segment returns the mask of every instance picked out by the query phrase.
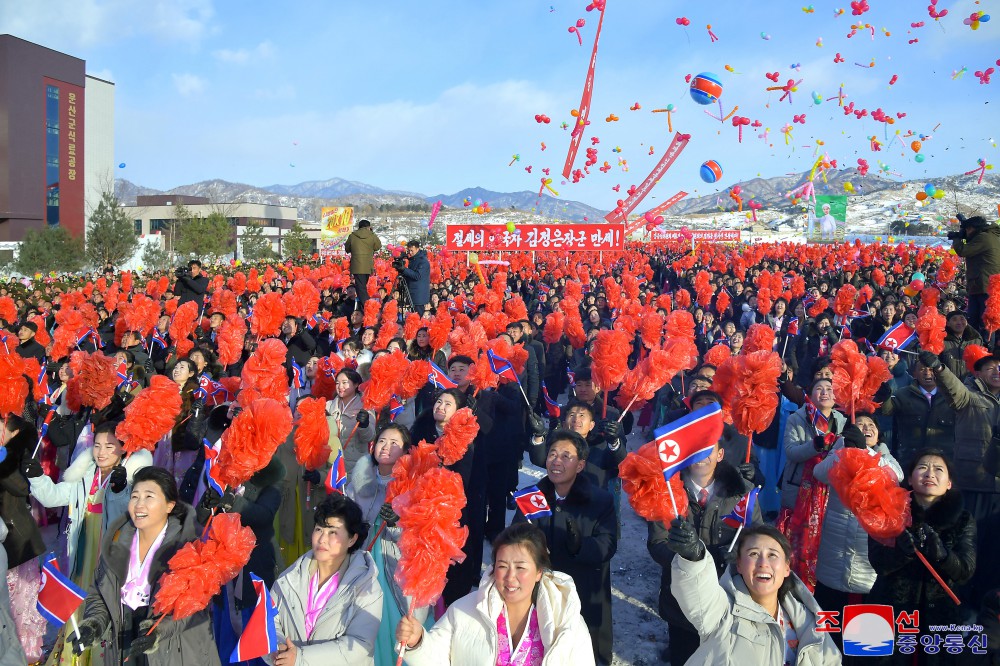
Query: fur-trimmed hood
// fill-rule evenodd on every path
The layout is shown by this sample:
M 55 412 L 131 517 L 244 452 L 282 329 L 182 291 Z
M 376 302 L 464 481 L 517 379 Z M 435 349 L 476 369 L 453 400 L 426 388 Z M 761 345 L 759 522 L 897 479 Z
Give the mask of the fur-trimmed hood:
M 67 482 L 73 482 L 85 479 L 92 474 L 96 464 L 93 457 L 92 447 L 83 450 L 72 462 L 63 474 L 62 481 Z M 145 450 L 139 450 L 125 458 L 123 463 L 127 472 L 128 482 L 131 483 L 135 472 L 153 464 L 152 454 Z

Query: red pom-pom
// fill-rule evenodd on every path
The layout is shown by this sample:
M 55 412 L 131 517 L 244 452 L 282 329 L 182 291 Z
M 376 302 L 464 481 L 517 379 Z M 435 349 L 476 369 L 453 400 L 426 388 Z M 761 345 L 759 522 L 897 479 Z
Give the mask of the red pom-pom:
M 758 291 L 757 296 L 757 311 L 762 314 L 768 314 L 770 311 L 773 303 L 771 290 L 767 288 L 763 288 Z
M 984 312 L 982 317 L 983 327 L 991 336 L 995 331 L 1000 330 L 1000 274 L 992 274 L 989 279 L 987 289 L 988 297 L 985 304 Z
M 254 305 L 250 324 L 251 332 L 259 338 L 264 338 L 279 335 L 281 326 L 286 316 L 284 303 L 281 296 L 276 292 L 268 292 L 260 296 Z
M 944 341 L 947 334 L 945 317 L 939 313 L 935 307 L 925 307 L 920 309 L 916 326 L 916 332 L 922 349 L 938 355 L 944 352 Z
M 773 419 L 779 405 L 778 388 L 778 378 L 781 372 L 781 360 L 778 354 L 769 350 L 761 350 L 737 357 L 738 380 L 735 386 L 731 407 L 732 419 L 737 431 L 746 436 L 765 431 Z
M 479 431 L 478 420 L 470 408 L 466 407 L 456 412 L 444 427 L 443 433 L 437 440 L 435 444 L 438 454 L 445 465 L 453 465 L 463 458 Z
M 691 294 L 685 289 L 680 289 L 674 294 L 674 299 L 678 308 L 683 309 L 688 309 L 691 305 Z
M 377 325 L 381 309 L 380 306 L 380 302 L 376 299 L 370 299 L 365 302 L 363 313 L 363 326 L 368 327 L 373 327 Z
M 248 527 L 242 527 L 239 514 L 221 514 L 213 518 L 207 541 L 196 540 L 186 544 L 172 556 L 168 563 L 168 571 L 161 577 L 153 603 L 153 612 L 158 615 L 170 615 L 175 621 L 187 618 L 205 609 L 224 584 L 235 578 L 247 564 L 256 542 L 253 530 Z
M 216 338 L 216 343 L 218 350 L 218 360 L 225 367 L 235 364 L 242 358 L 247 330 L 245 320 L 241 317 L 235 316 L 231 318 L 227 316 L 218 330 Z
M 116 374 L 117 364 L 113 357 L 109 357 L 100 352 L 89 354 L 82 352 L 75 352 L 74 356 L 78 355 L 81 362 L 79 369 L 74 378 L 78 385 L 80 397 L 82 405 L 92 407 L 97 410 L 103 409 L 109 405 L 117 387 L 121 381 Z
M 552 312 L 546 316 L 543 332 L 543 341 L 547 344 L 557 344 L 562 338 L 566 320 L 565 315 L 561 312 Z
M 808 316 L 814 318 L 818 316 L 828 308 L 828 302 L 826 298 L 820 297 L 816 301 L 807 311 Z
M 316 397 L 321 397 L 328 400 L 333 399 L 336 390 L 335 379 L 336 374 L 344 367 L 344 361 L 338 354 L 334 353 L 329 356 L 320 359 L 317 366 L 312 387 L 312 395 Z
M 5 326 L 9 327 L 19 320 L 16 304 L 13 299 L 8 296 L 2 296 L 0 299 L 0 318 Z
M 642 316 L 639 329 L 642 342 L 648 351 L 658 348 L 661 344 L 664 325 L 664 317 L 655 311 Z
M 218 459 L 219 481 L 233 488 L 241 485 L 266 466 L 274 455 L 279 445 L 286 440 L 292 428 L 292 419 L 289 407 L 269 398 L 260 398 L 245 406 L 222 436 L 222 446 Z
M 602 390 L 606 392 L 611 390 L 623 380 L 628 369 L 628 357 L 631 350 L 631 340 L 626 333 L 616 330 L 602 330 L 597 333 L 591 353 L 593 361 L 592 368 L 592 375 L 595 382 Z
M 844 285 L 838 289 L 834 302 L 833 309 L 835 314 L 842 317 L 846 316 L 853 307 L 857 296 L 857 289 L 850 285 Z
M 243 272 L 239 271 L 227 280 L 227 287 L 237 296 L 241 296 L 247 291 L 247 280 L 246 276 Z
M 504 303 L 504 311 L 512 321 L 519 321 L 528 319 L 527 309 L 523 300 L 520 296 L 513 296 Z
M 170 338 L 174 344 L 179 357 L 186 357 L 194 346 L 194 341 L 189 338 L 195 330 L 198 320 L 198 305 L 192 300 L 178 307 L 174 314 L 169 327 Z
M 287 346 L 277 338 L 269 338 L 260 342 L 257 348 L 243 366 L 241 376 L 243 389 L 256 391 L 256 397 L 270 398 L 280 403 L 287 403 L 289 388 L 287 372 L 284 364 L 287 356 Z
M 415 396 L 423 386 L 428 383 L 431 370 L 430 362 L 426 360 L 418 360 L 410 363 L 402 377 L 398 386 L 397 395 L 403 400 L 407 400 Z
M 404 595 L 413 597 L 412 608 L 428 607 L 439 598 L 445 586 L 448 570 L 452 562 L 462 562 L 465 556 L 462 549 L 468 536 L 468 528 L 459 525 L 461 514 L 466 502 L 461 476 L 443 468 L 434 468 L 422 475 L 407 494 L 398 497 L 392 502 L 393 508 L 400 517 L 399 525 L 402 529 L 399 546 L 401 554 L 395 575 Z
M 210 304 L 209 314 L 222 313 L 228 320 L 237 316 L 238 308 L 236 294 L 228 289 L 221 289 L 213 293 Z
M 731 349 L 725 344 L 720 343 L 715 345 L 707 351 L 704 357 L 704 362 L 717 368 L 721 366 L 726 360 L 732 356 Z
M 447 308 L 441 308 L 434 318 L 429 328 L 429 344 L 435 352 L 443 348 L 447 342 L 453 323 L 451 315 Z
M 749 328 L 746 334 L 744 344 L 741 350 L 741 354 L 746 355 L 758 351 L 770 351 L 773 349 L 775 340 L 775 332 L 771 327 L 765 324 L 753 324 Z
M 874 538 L 883 540 L 897 537 L 911 523 L 910 504 L 910 493 L 899 486 L 899 482 L 891 468 L 879 465 L 879 457 L 870 455 L 866 450 L 854 448 L 843 448 L 834 453 L 837 458 L 829 472 L 829 481 L 843 503 L 857 518 L 864 531 Z
M 153 375 L 150 380 L 150 385 L 141 391 L 135 399 L 126 407 L 124 419 L 116 428 L 116 436 L 122 443 L 124 449 L 128 454 L 143 449 L 151 452 L 155 449 L 157 442 L 171 431 L 181 410 L 182 402 L 179 386 L 164 375 Z
M 963 359 L 967 368 L 970 373 L 975 372 L 974 367 L 977 362 L 982 358 L 990 355 L 989 349 L 983 346 L 974 344 L 970 344 L 965 349 L 963 353 Z
M 858 411 L 873 411 L 877 406 L 871 399 L 884 382 L 892 377 L 884 360 L 878 357 L 867 357 L 860 353 L 856 344 L 850 340 L 844 340 L 835 344 L 831 352 L 831 368 L 834 374 L 833 381 L 835 399 L 840 406 L 851 410 L 852 414 Z
M 582 320 L 578 307 L 576 303 L 567 303 L 563 300 L 564 312 L 566 316 L 564 329 L 565 333 L 571 345 L 574 349 L 581 349 L 586 345 L 587 339 L 586 334 L 583 327 Z
M 675 310 L 667 315 L 666 326 L 666 335 L 667 339 L 684 339 L 694 341 L 695 322 L 691 313 L 684 310 Z
M 404 324 L 404 338 L 407 340 L 413 340 L 416 336 L 417 331 L 423 326 L 420 315 L 414 312 L 407 314 Z
M 378 411 L 389 404 L 392 395 L 396 386 L 409 367 L 410 363 L 403 353 L 397 350 L 389 354 L 385 354 L 375 359 L 370 365 L 370 379 L 366 388 L 362 395 L 362 402 L 364 409 Z
M 302 398 L 297 402 L 296 409 L 299 415 L 294 424 L 295 428 L 293 437 L 297 462 L 308 470 L 318 469 L 327 463 L 331 452 L 329 445 L 329 427 L 326 416 L 326 400 L 322 398 Z
M 432 469 L 440 466 L 441 461 L 436 452 L 436 447 L 422 440 L 417 445 L 410 448 L 407 454 L 400 457 L 394 465 L 392 472 L 392 478 L 388 484 L 386 492 L 386 502 L 391 503 L 396 497 L 404 495 L 410 492 L 417 480 Z
M 29 383 L 25 378 L 26 367 L 23 359 L 15 352 L 8 352 L 0 345 L 0 416 L 5 417 L 11 414 L 21 415 L 24 409 L 25 403 L 29 395 Z
M 721 318 L 731 304 L 731 297 L 724 289 L 716 295 L 715 308 L 716 314 Z
M 655 442 L 648 442 L 636 451 L 628 454 L 619 467 L 619 475 L 622 480 L 622 487 L 634 511 L 645 520 L 652 522 L 661 522 L 668 525 L 678 515 L 673 512 L 673 507 Z M 686 514 L 688 509 L 687 495 L 680 474 L 674 474 L 670 480 L 670 486 L 678 511 L 682 516 Z
M 308 317 L 318 312 L 321 295 L 317 289 L 309 280 L 299 279 L 294 282 L 291 292 L 286 292 L 283 299 L 285 304 L 286 314 L 303 319 Z
M 880 269 L 877 268 L 873 269 L 871 274 L 872 280 L 875 284 L 881 288 L 885 286 L 886 282 L 886 278 L 884 272 Z

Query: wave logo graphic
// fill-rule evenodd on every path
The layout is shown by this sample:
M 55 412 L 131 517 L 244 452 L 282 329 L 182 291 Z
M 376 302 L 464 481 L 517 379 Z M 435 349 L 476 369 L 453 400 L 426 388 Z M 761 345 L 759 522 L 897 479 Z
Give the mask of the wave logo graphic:
M 894 653 L 895 635 L 893 621 L 893 606 L 870 604 L 845 605 L 842 618 L 843 624 L 843 651 L 845 656 L 890 656 Z

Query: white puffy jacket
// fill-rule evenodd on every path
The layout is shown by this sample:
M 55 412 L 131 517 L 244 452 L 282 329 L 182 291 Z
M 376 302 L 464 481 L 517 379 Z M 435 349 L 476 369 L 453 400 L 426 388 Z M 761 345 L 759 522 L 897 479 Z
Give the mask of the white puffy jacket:
M 424 634 L 418 648 L 405 651 L 405 661 L 410 666 L 495 666 L 498 642 L 497 620 L 503 608 L 503 602 L 491 573 L 483 577 L 478 589 L 454 603 L 432 629 Z M 544 647 L 543 666 L 593 666 L 595 662 L 590 635 L 580 613 L 580 603 L 573 580 L 562 572 L 545 572 L 540 580 L 536 604 L 539 626 Z

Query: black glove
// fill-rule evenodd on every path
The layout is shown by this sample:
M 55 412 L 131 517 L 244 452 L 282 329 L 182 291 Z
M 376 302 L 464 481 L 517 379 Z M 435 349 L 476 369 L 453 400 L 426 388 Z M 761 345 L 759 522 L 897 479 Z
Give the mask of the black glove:
M 814 436 L 813 444 L 814 448 L 817 452 L 825 451 L 829 450 L 830 446 L 827 441 L 827 436 L 825 435 L 819 434 Z
M 357 423 L 359 429 L 365 429 L 369 426 L 370 418 L 369 414 L 367 410 L 362 410 L 358 412 L 356 419 Z
M 919 353 L 918 357 L 921 364 L 935 372 L 941 367 L 941 363 L 939 357 L 932 352 L 924 350 Z
M 568 517 L 566 525 L 566 550 L 570 555 L 575 557 L 580 551 L 582 547 L 582 536 L 574 518 Z
M 846 425 L 842 434 L 844 441 L 844 446 L 850 448 L 866 449 L 867 447 L 865 435 L 856 425 L 852 424 Z
M 930 525 L 921 525 L 921 530 L 924 538 L 922 544 L 921 550 L 930 562 L 940 562 L 947 558 L 948 551 L 937 532 Z
M 890 398 L 892 394 L 892 390 L 889 382 L 884 382 L 879 388 L 873 396 L 873 402 L 880 404 L 883 403 Z
M 914 538 L 909 529 L 904 529 L 904 531 L 896 538 L 895 547 L 908 557 L 914 557 L 915 547 L 915 543 Z
M 39 417 L 43 418 L 48 415 L 48 412 L 52 410 L 52 406 L 45 403 L 38 403 L 37 409 Z
M 699 561 L 704 557 L 705 547 L 699 538 L 693 525 L 679 518 L 676 518 L 672 521 L 668 536 L 667 547 L 681 557 L 691 561 Z
M 400 517 L 393 509 L 391 503 L 387 502 L 382 505 L 378 515 L 388 527 L 394 527 L 397 523 Z
M 306 470 L 303 474 L 303 479 L 308 482 L 314 485 L 317 485 L 321 483 L 321 477 L 318 470 Z
M 126 660 L 133 657 L 143 654 L 149 655 L 155 653 L 158 648 L 158 642 L 159 636 L 158 631 L 154 629 L 151 633 L 147 633 L 154 624 L 154 620 L 145 620 L 140 623 L 138 635 L 132 642 L 126 654 Z
M 752 463 L 741 463 L 738 467 L 739 472 L 742 478 L 748 481 L 752 481 L 755 477 L 756 473 L 756 469 Z
M 599 432 L 602 434 L 606 442 L 611 443 L 615 442 L 618 438 L 620 433 L 620 425 L 616 420 L 610 419 L 601 419 L 598 423 Z
M 93 622 L 86 619 L 79 621 L 78 629 L 79 637 L 78 639 L 75 631 L 71 635 L 72 641 L 72 650 L 74 654 L 79 655 L 86 649 L 95 643 L 98 637 L 98 632 L 97 628 Z
M 121 493 L 127 486 L 127 472 L 124 466 L 119 464 L 113 468 L 108 481 L 108 485 L 111 491 L 116 494 Z
M 529 416 L 531 431 L 533 436 L 544 437 L 547 432 L 547 426 L 543 417 L 534 413 L 530 413 Z
M 44 474 L 40 461 L 32 457 L 22 461 L 21 466 L 21 471 L 27 479 L 40 477 Z

